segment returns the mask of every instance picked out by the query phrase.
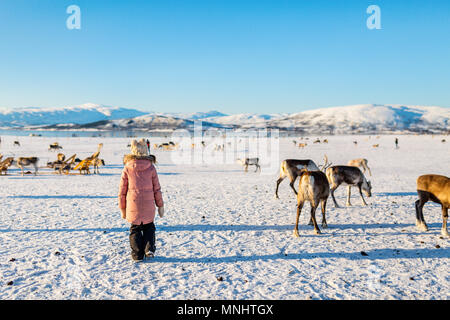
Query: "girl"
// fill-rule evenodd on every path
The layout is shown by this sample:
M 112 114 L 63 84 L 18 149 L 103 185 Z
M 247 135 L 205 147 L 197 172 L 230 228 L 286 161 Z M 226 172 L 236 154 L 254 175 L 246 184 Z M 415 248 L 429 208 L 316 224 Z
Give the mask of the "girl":
M 124 167 L 121 178 L 119 190 L 119 205 L 122 214 L 122 218 L 126 219 L 131 225 L 129 238 L 130 242 L 132 259 L 137 262 L 143 261 L 144 256 L 150 258 L 154 256 L 155 248 L 155 227 L 154 223 L 155 213 L 155 202 L 158 209 L 158 214 L 162 219 L 164 212 L 164 206 L 158 176 L 155 168 L 153 165 L 154 157 L 149 156 L 145 140 L 141 139 L 140 141 L 133 140 L 131 144 L 131 154 L 124 156 Z

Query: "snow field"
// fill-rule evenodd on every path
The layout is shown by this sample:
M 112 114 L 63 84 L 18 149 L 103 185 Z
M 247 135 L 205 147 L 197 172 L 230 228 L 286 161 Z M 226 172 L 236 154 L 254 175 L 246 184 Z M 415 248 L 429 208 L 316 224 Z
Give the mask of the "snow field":
M 424 207 L 424 216 L 430 228 L 430 232 L 421 232 L 415 226 L 415 180 L 420 174 L 433 173 L 449 176 L 450 142 L 441 143 L 442 136 L 399 136 L 400 149 L 395 150 L 393 136 L 328 136 L 329 144 L 311 144 L 316 137 L 310 137 L 306 149 L 295 148 L 291 140 L 304 141 L 297 138 L 280 138 L 279 161 L 288 158 L 312 159 L 322 165 L 324 153 L 333 164 L 346 164 L 349 159 L 365 157 L 372 172 L 373 197 L 365 199 L 370 205 L 363 207 L 355 188 L 352 192 L 352 207 L 345 207 L 346 187 L 340 187 L 335 194 L 342 208 L 336 209 L 329 198 L 327 208 L 328 229 L 321 228 L 321 214 L 317 215 L 322 234 L 314 236 L 312 226 L 308 226 L 309 204 L 303 208 L 298 240 L 292 236 L 295 220 L 296 200 L 286 178 L 280 186 L 278 201 L 273 196 L 278 173 L 254 173 L 252 166 L 246 174 L 239 164 L 200 165 L 172 163 L 171 151 L 155 151 L 159 163 L 157 169 L 162 187 L 166 210 L 164 218 L 156 218 L 157 253 L 153 260 L 138 264 L 131 262 L 128 239 L 128 224 L 121 219 L 117 204 L 118 185 L 122 168 L 122 156 L 128 152 L 128 138 L 58 138 L 2 136 L 0 151 L 5 156 L 40 156 L 42 166 L 56 158 L 56 153 L 47 151 L 49 143 L 59 141 L 67 157 L 76 152 L 79 158 L 87 157 L 96 151 L 98 142 L 105 144 L 100 156 L 107 162 L 100 175 L 80 176 L 59 176 L 43 168 L 38 176 L 20 176 L 16 167 L 6 176 L 0 177 L 1 194 L 0 235 L 0 299 L 450 299 L 450 239 L 441 237 L 440 231 L 442 220 L 440 206 L 429 203 Z M 151 144 L 165 142 L 171 139 L 150 138 Z M 12 140 L 21 140 L 21 148 L 12 146 Z

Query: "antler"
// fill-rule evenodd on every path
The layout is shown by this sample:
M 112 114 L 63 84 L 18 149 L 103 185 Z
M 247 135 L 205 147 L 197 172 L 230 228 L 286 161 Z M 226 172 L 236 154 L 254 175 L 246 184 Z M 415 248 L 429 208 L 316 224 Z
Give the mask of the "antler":
M 332 163 L 328 163 L 328 158 L 326 154 L 324 156 L 324 164 L 321 166 L 319 166 L 322 172 L 323 171 L 324 171 L 332 165 Z

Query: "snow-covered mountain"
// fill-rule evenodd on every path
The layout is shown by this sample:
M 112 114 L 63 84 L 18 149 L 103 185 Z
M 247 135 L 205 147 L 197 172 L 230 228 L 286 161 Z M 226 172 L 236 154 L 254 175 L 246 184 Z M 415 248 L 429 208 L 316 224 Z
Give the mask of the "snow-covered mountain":
M 246 113 L 241 114 L 219 116 L 215 116 L 204 118 L 204 120 L 224 125 L 241 126 L 251 126 L 255 125 L 256 126 L 263 125 L 268 121 L 278 119 L 288 116 L 288 114 L 264 114 Z
M 186 129 L 190 130 L 194 129 L 194 120 L 177 118 L 169 116 L 157 114 L 146 114 L 141 116 L 130 118 L 114 120 L 105 120 L 84 124 L 58 124 L 40 127 L 41 129 L 64 130 L 90 129 L 103 130 L 130 130 L 155 131 L 169 131 L 179 129 Z M 219 124 L 202 121 L 202 126 L 204 129 L 211 128 L 223 128 L 223 126 Z
M 162 130 L 189 129 L 193 127 L 194 121 L 201 120 L 204 128 L 241 128 L 245 129 L 260 128 L 275 128 L 309 134 L 323 133 L 331 134 L 409 132 L 446 133 L 450 131 L 450 108 L 436 107 L 393 105 L 377 105 L 371 104 L 336 107 L 310 110 L 293 114 L 252 114 L 248 113 L 229 115 L 216 111 L 189 113 L 147 113 L 139 110 L 93 104 L 85 104 L 80 106 L 59 108 L 26 108 L 11 110 L 0 110 L 0 127 L 12 127 L 52 129 L 79 129 L 122 130 L 130 129 L 143 130 Z
M 286 130 L 293 130 L 308 133 L 327 133 L 334 134 L 367 133 L 410 132 L 450 132 L 450 108 L 435 107 L 393 105 L 378 105 L 368 104 L 366 105 L 357 105 L 310 110 L 290 115 L 286 117 L 269 121 L 257 125 L 250 123 L 243 125 L 244 128 L 261 127 L 274 128 L 278 128 Z
M 214 118 L 219 118 L 224 117 L 229 115 L 222 113 L 218 111 L 212 110 L 213 111 L 204 112 L 184 113 L 165 113 L 161 115 L 171 116 L 177 118 L 193 120 L 204 120 Z
M 75 124 L 85 124 L 99 121 L 137 117 L 147 113 L 138 110 L 125 108 L 108 106 L 98 104 L 88 103 L 83 105 L 59 108 L 39 108 L 33 107 L 9 109 L 0 109 L 0 126 L 5 127 L 13 127 L 36 126 L 62 124 L 74 123 Z

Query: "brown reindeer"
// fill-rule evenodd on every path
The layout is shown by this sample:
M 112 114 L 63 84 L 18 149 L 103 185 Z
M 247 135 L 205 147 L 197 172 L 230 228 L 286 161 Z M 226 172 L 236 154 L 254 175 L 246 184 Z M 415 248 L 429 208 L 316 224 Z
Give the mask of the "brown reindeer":
M 11 166 L 14 160 L 14 158 L 13 157 L 9 157 L 0 162 L 0 175 L 2 175 L 4 171 L 4 175 L 8 174 L 7 173 L 8 168 Z
M 298 146 L 299 148 L 303 148 L 307 146 L 307 143 L 299 143 Z
M 348 185 L 348 189 L 347 206 L 351 206 L 350 200 L 351 192 L 351 186 L 355 186 L 358 187 L 361 198 L 363 205 L 368 205 L 365 201 L 363 196 L 362 191 L 364 191 L 368 197 L 371 197 L 371 189 L 372 187 L 370 181 L 367 181 L 365 177 L 359 168 L 351 166 L 344 166 L 340 165 L 329 167 L 326 171 L 326 175 L 330 184 L 331 188 L 331 195 L 336 208 L 339 207 L 334 196 L 334 191 L 342 184 Z
M 359 158 L 359 159 L 350 160 L 347 164 L 347 165 L 356 167 L 360 168 L 359 167 L 363 168 L 363 173 L 365 173 L 367 169 L 369 171 L 370 177 L 371 175 L 372 177 L 370 168 L 368 166 L 368 160 L 363 158 Z
M 48 149 L 49 151 L 54 150 L 56 151 L 62 149 L 62 145 L 61 147 L 58 142 L 53 142 L 55 143 L 50 144 Z
M 371 147 L 378 148 L 379 146 L 379 144 L 375 144 Z
M 442 205 L 443 224 L 442 225 L 441 234 L 448 237 L 449 235 L 447 230 L 448 210 L 450 206 L 450 178 L 440 175 L 428 174 L 417 177 L 417 190 L 419 198 L 415 203 L 416 213 L 416 226 L 423 231 L 428 231 L 428 227 L 423 216 L 423 207 L 426 202 L 431 201 Z
M 303 206 L 306 201 L 309 201 L 311 206 L 311 213 L 310 222 L 314 227 L 315 234 L 319 234 L 321 233 L 316 221 L 315 214 L 317 208 L 321 203 L 322 219 L 322 227 L 327 229 L 326 215 L 325 217 L 326 203 L 329 196 L 330 188 L 326 175 L 320 171 L 309 171 L 302 169 L 300 173 L 300 177 L 297 198 L 297 209 L 296 222 L 294 232 L 294 237 L 299 237 L 298 229 L 299 219 Z

